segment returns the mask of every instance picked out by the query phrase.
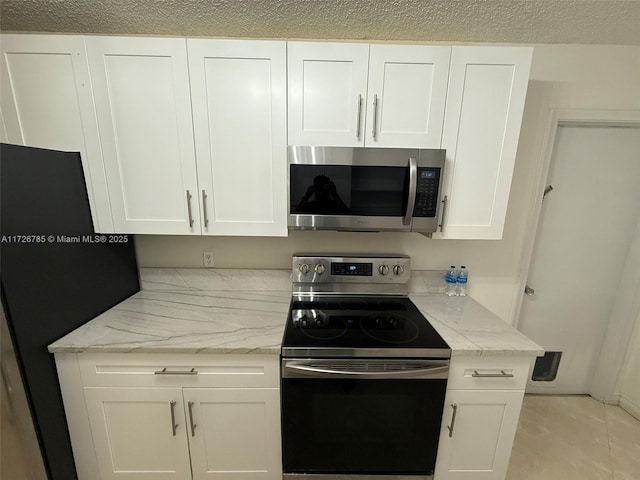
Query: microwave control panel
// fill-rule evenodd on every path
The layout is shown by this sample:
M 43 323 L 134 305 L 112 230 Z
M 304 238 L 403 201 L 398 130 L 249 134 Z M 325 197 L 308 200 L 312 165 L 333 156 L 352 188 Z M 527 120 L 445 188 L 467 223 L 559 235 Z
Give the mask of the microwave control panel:
M 418 172 L 416 196 L 416 201 L 413 213 L 413 217 L 435 217 L 437 209 L 441 168 L 418 167 Z

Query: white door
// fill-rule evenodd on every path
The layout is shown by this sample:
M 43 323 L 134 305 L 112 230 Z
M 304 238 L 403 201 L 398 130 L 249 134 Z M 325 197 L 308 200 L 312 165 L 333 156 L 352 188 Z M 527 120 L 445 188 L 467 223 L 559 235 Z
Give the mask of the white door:
M 167 389 L 159 388 L 85 388 L 84 391 L 95 451 L 101 480 L 126 480 L 131 479 L 164 480 L 191 480 L 191 474 L 186 425 L 182 400 L 182 390 L 178 388 Z
M 1 36 L 2 68 L 0 104 L 5 122 L 6 143 L 56 150 L 80 152 L 95 231 L 104 233 L 113 232 L 113 227 L 106 181 L 92 95 L 87 59 L 83 37 L 75 35 L 15 35 L 5 34 Z
M 396 45 L 371 45 L 370 50 L 365 142 L 368 147 L 440 148 L 449 70 L 451 47 Z
M 364 146 L 364 133 L 366 126 L 364 120 L 366 104 L 369 49 L 369 44 L 294 42 L 288 42 L 288 145 L 323 146 Z
M 554 188 L 544 199 L 529 274 L 528 283 L 536 294 L 524 296 L 518 329 L 548 350 L 562 352 L 557 378 L 550 382 L 537 381 L 532 391 L 573 394 L 588 394 L 607 328 L 621 273 L 626 261 L 640 213 L 640 128 L 621 128 L 562 126 L 558 128 L 547 183 Z
M 470 239 L 501 239 L 505 220 L 520 129 L 528 83 L 532 49 L 527 47 L 473 47 L 452 47 L 451 61 L 442 144 L 446 152 L 443 187 L 447 200 L 443 216 L 443 232 L 434 234 L 433 238 Z
M 444 413 L 435 471 L 435 478 L 439 480 L 504 480 L 508 465 L 511 450 L 517 427 L 524 391 L 476 390 L 449 390 L 446 397 Z
M 218 480 L 282 480 L 281 463 L 279 398 L 279 389 L 201 389 L 189 388 L 184 390 L 184 399 L 187 417 L 190 423 L 189 439 L 192 462 L 193 480 L 213 479 Z
M 222 235 L 287 235 L 287 219 L 286 90 L 286 42 L 187 39 L 196 151 L 203 234 Z
M 186 39 L 127 37 L 104 37 L 90 36 L 85 39 L 93 84 L 98 123 L 102 144 L 115 231 L 125 233 L 200 234 L 200 219 L 186 46 Z

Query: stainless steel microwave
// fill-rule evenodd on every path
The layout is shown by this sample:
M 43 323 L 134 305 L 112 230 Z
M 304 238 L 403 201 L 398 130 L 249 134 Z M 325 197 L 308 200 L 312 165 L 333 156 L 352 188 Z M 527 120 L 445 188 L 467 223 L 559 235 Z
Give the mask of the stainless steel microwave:
M 353 231 L 393 231 L 431 233 L 438 228 L 438 214 L 442 212 L 441 198 L 445 151 L 440 149 L 406 149 L 290 146 L 288 152 L 289 184 L 289 208 L 288 225 L 290 229 L 299 229 Z

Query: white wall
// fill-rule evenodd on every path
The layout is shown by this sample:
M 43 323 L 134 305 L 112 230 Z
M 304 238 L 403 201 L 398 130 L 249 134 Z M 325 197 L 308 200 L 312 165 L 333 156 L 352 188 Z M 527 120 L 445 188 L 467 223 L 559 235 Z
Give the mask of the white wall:
M 630 340 L 625 361 L 625 366 L 621 373 L 618 388 L 620 399 L 620 405 L 626 410 L 640 420 L 640 324 L 640 312 L 635 323 L 635 327 Z
M 167 266 L 201 267 L 203 250 L 214 250 L 215 266 L 242 268 L 290 268 L 290 258 L 293 252 L 361 252 L 403 253 L 412 256 L 412 267 L 418 269 L 444 269 L 451 264 L 465 264 L 470 270 L 470 294 L 507 322 L 511 322 L 514 310 L 514 285 L 517 280 L 526 232 L 529 207 L 534 198 L 541 167 L 543 139 L 547 129 L 548 111 L 555 108 L 588 109 L 640 109 L 640 47 L 627 46 L 551 45 L 535 45 L 531 75 L 503 239 L 499 241 L 461 241 L 431 240 L 418 234 L 382 233 L 293 232 L 286 238 L 136 236 L 136 245 L 140 267 Z

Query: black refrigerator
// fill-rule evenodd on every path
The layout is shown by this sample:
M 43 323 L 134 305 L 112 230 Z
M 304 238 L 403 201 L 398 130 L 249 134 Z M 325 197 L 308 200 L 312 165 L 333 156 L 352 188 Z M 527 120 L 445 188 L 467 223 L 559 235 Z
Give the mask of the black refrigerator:
M 81 161 L 80 154 L 0 144 L 0 278 L 2 301 L 45 467 L 49 480 L 71 480 L 77 478 L 53 355 L 46 350 L 48 345 L 140 290 L 133 237 L 111 238 L 95 234 L 93 227 Z

